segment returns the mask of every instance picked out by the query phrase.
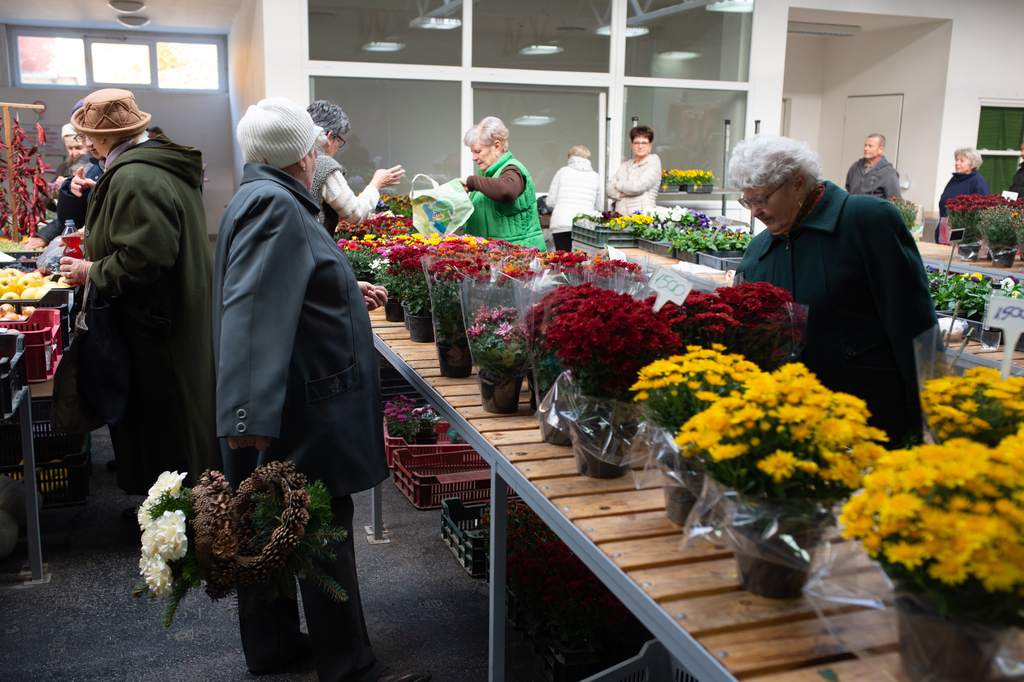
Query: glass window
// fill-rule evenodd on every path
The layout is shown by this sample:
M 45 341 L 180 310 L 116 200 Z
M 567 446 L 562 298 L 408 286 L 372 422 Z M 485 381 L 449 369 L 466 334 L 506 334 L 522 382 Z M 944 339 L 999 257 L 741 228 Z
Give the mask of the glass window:
M 629 3 L 627 25 L 634 33 L 641 29 L 648 30 L 631 38 L 627 32 L 625 76 L 650 77 L 746 82 L 748 77 L 751 13 L 712 11 L 708 9 L 718 3 L 694 4 L 677 0 L 651 0 L 642 14 L 635 11 L 636 3 Z
M 343 138 L 347 141 L 334 158 L 346 168 L 348 185 L 356 192 L 361 192 L 372 177 L 375 170 L 401 164 L 407 170 L 402 184 L 387 190 L 399 194 L 408 194 L 412 178 L 419 173 L 427 174 L 440 183 L 459 177 L 460 161 L 460 83 L 454 82 L 324 77 L 311 78 L 311 97 L 315 100 L 326 99 L 338 104 L 350 119 L 351 131 Z
M 623 158 L 631 159 L 629 132 L 632 117 L 637 116 L 639 125 L 646 125 L 654 131 L 653 151 L 660 157 L 663 170 L 706 170 L 714 173 L 717 187 L 723 177 L 725 120 L 730 120 L 730 149 L 743 138 L 745 117 L 746 93 L 742 92 L 648 87 L 626 87 L 623 139 Z
M 473 5 L 473 66 L 487 67 L 592 72 L 609 72 L 609 38 L 610 0 L 595 0 L 585 3 L 574 0 L 520 0 L 514 3 L 503 0 L 480 0 Z
M 18 52 L 21 83 L 32 84 L 52 84 L 86 86 L 86 73 L 84 40 L 54 37 L 18 36 Z
M 993 194 L 999 194 L 1010 187 L 1013 178 L 1021 161 L 1020 151 L 1024 136 L 1024 108 L 1010 107 L 981 107 L 977 148 L 995 151 L 1005 151 L 1002 155 L 983 154 L 983 164 L 977 171 L 986 179 Z
M 461 0 L 418 0 L 414 3 L 406 0 L 309 0 L 308 8 L 310 59 L 316 60 L 445 65 L 461 65 L 462 58 Z
M 149 45 L 95 42 L 91 44 L 93 79 L 96 83 L 125 84 L 151 84 L 150 53 Z
M 525 165 L 533 180 L 537 194 L 547 192 L 554 174 L 567 163 L 568 152 L 573 146 L 582 145 L 590 149 L 592 166 L 600 173 L 604 170 L 597 167 L 599 155 L 599 93 L 586 91 L 576 92 L 483 87 L 477 86 L 474 91 L 474 109 L 476 122 L 487 116 L 498 116 L 509 129 L 509 150 Z
M 219 85 L 218 50 L 214 44 L 156 42 L 158 77 L 159 88 L 182 89 L 202 89 L 217 90 Z

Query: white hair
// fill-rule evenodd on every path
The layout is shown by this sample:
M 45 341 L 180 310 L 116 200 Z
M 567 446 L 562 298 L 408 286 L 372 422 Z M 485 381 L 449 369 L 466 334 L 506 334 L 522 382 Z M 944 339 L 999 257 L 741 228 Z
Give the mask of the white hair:
M 774 187 L 792 179 L 799 174 L 803 174 L 811 188 L 823 181 L 823 172 L 819 156 L 804 142 L 773 134 L 759 134 L 740 142 L 733 150 L 728 169 L 728 181 L 732 187 L 742 190 L 756 188 Z
M 503 122 L 497 117 L 489 116 L 480 121 L 477 125 L 472 126 L 465 134 L 464 143 L 468 148 L 476 144 L 481 144 L 485 146 L 491 146 L 496 141 L 501 141 L 501 152 L 508 151 L 508 143 L 509 131 Z
M 964 156 L 968 161 L 973 169 L 977 170 L 982 164 L 983 160 L 981 155 L 976 148 L 963 148 L 955 150 L 954 154 L 954 159 L 960 156 Z

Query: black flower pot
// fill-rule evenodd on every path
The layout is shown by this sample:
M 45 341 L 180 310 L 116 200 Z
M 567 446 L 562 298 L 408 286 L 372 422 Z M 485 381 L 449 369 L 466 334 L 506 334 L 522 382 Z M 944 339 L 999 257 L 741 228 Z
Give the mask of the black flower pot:
M 535 383 L 535 376 L 533 372 L 529 372 L 527 375 L 527 381 L 530 399 L 530 409 L 535 412 L 537 411 L 539 399 L 537 395 L 537 391 Z
M 670 521 L 680 524 L 684 524 L 686 519 L 698 499 L 687 487 L 679 485 L 670 485 L 664 487 L 664 496 L 666 508 L 666 514 Z
M 403 319 L 406 330 L 410 329 L 410 323 L 409 310 L 406 305 L 402 304 L 401 306 L 403 313 Z
M 384 304 L 385 315 L 385 319 L 390 322 L 404 322 L 405 320 L 404 308 L 400 302 L 390 300 Z
M 759 537 L 759 532 L 753 528 L 735 528 L 736 535 L 745 537 L 748 542 L 745 548 L 736 547 L 734 552 L 740 577 L 744 588 L 753 594 L 772 599 L 795 599 L 801 596 L 803 587 L 809 577 L 810 563 L 797 558 L 790 541 L 811 555 L 821 540 L 823 531 L 807 531 L 788 534 L 785 540 L 777 534 L 766 540 Z
M 994 268 L 1012 268 L 1017 254 L 1017 247 L 996 247 L 990 249 Z
M 1001 643 L 1001 632 L 996 628 L 958 623 L 906 597 L 898 597 L 895 601 L 898 627 L 901 664 L 904 674 L 914 682 L 984 682 L 993 678 L 990 670 Z
M 543 420 L 539 424 L 543 442 L 555 445 L 564 446 L 570 446 L 572 443 L 570 435 L 552 426 Z
M 977 262 L 979 259 L 981 251 L 981 243 L 960 243 L 957 248 L 957 260 L 964 262 Z
M 430 343 L 434 341 L 434 330 L 433 321 L 431 316 L 414 316 L 407 313 L 406 317 L 409 327 L 411 341 L 419 343 Z
M 417 445 L 436 445 L 438 441 L 439 435 L 435 430 L 431 432 L 422 432 L 415 434 L 414 440 Z
M 487 412 L 498 414 L 509 414 L 518 412 L 520 395 L 523 382 L 522 376 L 511 379 L 501 379 L 489 377 L 483 372 L 477 373 L 483 409 Z
M 436 344 L 441 376 L 451 378 L 462 378 L 470 376 L 472 372 L 472 357 L 468 347 L 448 346 Z

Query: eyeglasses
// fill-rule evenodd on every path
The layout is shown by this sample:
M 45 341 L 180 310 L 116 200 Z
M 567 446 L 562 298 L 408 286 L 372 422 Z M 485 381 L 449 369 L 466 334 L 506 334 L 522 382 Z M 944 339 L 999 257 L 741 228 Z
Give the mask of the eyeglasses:
M 88 136 L 80 134 L 79 135 L 75 135 L 73 139 L 77 142 L 84 144 L 88 144 L 86 141 L 90 139 L 89 136 Z
M 767 207 L 768 198 L 782 187 L 787 182 L 783 182 L 765 196 L 755 196 L 749 199 L 742 197 L 737 202 L 744 208 L 748 210 L 753 210 L 754 207 L 762 210 Z
M 634 146 L 647 146 L 651 145 L 651 142 L 645 140 L 643 141 L 636 140 L 638 141 L 633 141 L 630 143 Z
M 340 149 L 345 146 L 346 142 L 344 138 L 341 138 L 340 136 L 336 138 L 340 141 L 340 144 L 338 145 L 338 149 Z

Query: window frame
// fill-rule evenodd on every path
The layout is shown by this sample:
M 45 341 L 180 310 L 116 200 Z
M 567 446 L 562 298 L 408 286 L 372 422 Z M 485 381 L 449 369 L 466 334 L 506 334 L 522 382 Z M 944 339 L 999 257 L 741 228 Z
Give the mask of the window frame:
M 187 34 L 89 29 L 66 29 L 10 25 L 7 32 L 11 79 L 13 87 L 43 89 L 69 89 L 82 88 L 95 89 L 110 87 L 161 92 L 223 94 L 228 92 L 228 76 L 226 44 L 226 36 L 217 34 Z M 29 37 L 82 39 L 84 43 L 86 81 L 85 85 L 48 83 L 27 83 L 22 81 L 18 40 L 22 36 Z M 158 42 L 192 43 L 217 45 L 218 88 L 214 89 L 172 88 L 159 86 L 157 47 Z M 112 43 L 149 46 L 149 55 L 151 84 L 97 82 L 94 78 L 91 49 L 93 43 Z

